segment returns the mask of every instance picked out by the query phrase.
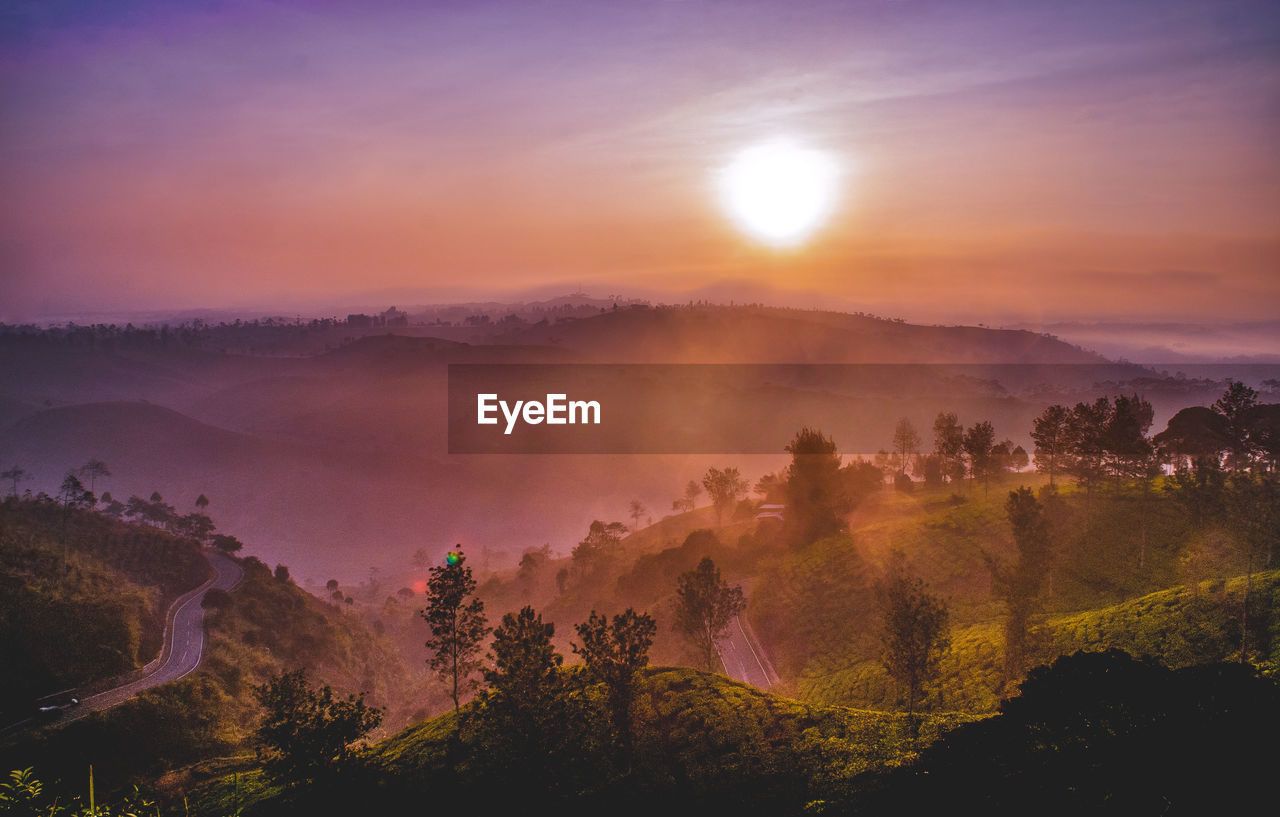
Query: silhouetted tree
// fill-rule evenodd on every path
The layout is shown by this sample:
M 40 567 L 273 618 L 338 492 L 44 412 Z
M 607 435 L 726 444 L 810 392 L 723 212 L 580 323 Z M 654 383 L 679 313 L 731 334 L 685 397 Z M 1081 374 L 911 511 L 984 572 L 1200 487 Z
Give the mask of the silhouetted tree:
M 734 617 L 740 614 L 746 606 L 741 587 L 730 588 L 721 578 L 720 571 L 709 557 L 704 557 L 695 570 L 682 574 L 678 579 L 675 613 L 675 627 L 698 652 L 707 671 L 715 672 L 716 643 Z
M 741 477 L 738 467 L 728 467 L 723 469 L 710 468 L 704 476 L 702 483 L 712 501 L 716 511 L 718 523 L 723 524 L 723 514 L 735 506 L 739 497 L 746 493 L 749 483 Z
M 14 466 L 0 474 L 0 478 L 11 481 L 12 487 L 12 495 L 16 497 L 19 493 L 18 484 L 24 477 L 27 473 L 24 469 Z
M 946 478 L 953 481 L 963 479 L 965 471 L 963 459 L 963 429 L 954 413 L 939 413 L 934 422 L 934 453 L 940 458 L 942 471 Z
M 640 518 L 648 511 L 645 506 L 639 499 L 634 499 L 630 502 L 629 509 L 629 515 L 633 520 L 632 530 L 638 530 Z
M 1047 407 L 1033 422 L 1032 439 L 1036 445 L 1034 453 L 1037 470 L 1048 474 L 1050 485 L 1055 484 L 1055 475 L 1066 467 L 1072 444 L 1071 429 L 1071 412 L 1065 407 L 1057 404 Z
M 1280 539 L 1280 478 L 1275 474 L 1256 474 L 1236 472 L 1227 483 L 1225 495 L 1228 521 L 1244 563 L 1246 582 L 1241 608 L 1241 641 L 1239 659 L 1242 664 L 1247 660 L 1249 610 L 1251 601 L 1253 572 L 1262 560 L 1269 566 L 1276 542 Z
M 107 477 L 111 475 L 106 463 L 101 460 L 95 458 L 89 460 L 86 464 L 79 469 L 79 475 L 90 479 L 90 493 L 96 490 L 96 479 L 100 477 Z
M 327 684 L 317 691 L 308 686 L 304 669 L 275 676 L 265 684 L 255 687 L 255 696 L 265 712 L 256 734 L 265 771 L 273 779 L 290 787 L 309 786 L 328 782 L 345 767 L 352 756 L 352 744 L 382 722 L 383 712 L 365 705 L 363 695 L 338 698 Z
M 784 517 L 790 540 L 794 543 L 808 543 L 835 533 L 842 528 L 841 514 L 847 509 L 840 459 L 834 441 L 819 430 L 803 427 L 784 448 L 793 457 L 786 471 L 786 507 Z
M 572 552 L 574 564 L 586 571 L 597 565 L 603 558 L 614 555 L 623 537 L 627 532 L 626 526 L 619 522 L 605 523 L 599 520 L 594 520 L 589 527 L 588 535 L 576 545 Z
M 636 690 L 636 674 L 648 664 L 648 652 L 656 632 L 656 622 L 648 615 L 629 608 L 624 612 L 614 616 L 611 624 L 604 615 L 599 615 L 593 610 L 587 622 L 577 624 L 576 631 L 583 644 L 573 646 L 574 652 L 581 655 L 589 672 L 605 684 L 607 692 L 611 719 L 622 756 L 624 769 L 629 769 L 634 741 L 631 720 L 631 709 Z
M 982 478 L 985 491 L 989 485 L 989 478 L 993 468 L 993 450 L 995 443 L 995 431 L 990 421 L 981 421 L 965 431 L 962 440 L 962 446 L 967 459 L 971 476 L 975 481 Z
M 198 495 L 195 501 L 195 506 L 202 512 L 210 505 L 210 501 L 205 494 L 202 493 Z
M 907 417 L 903 417 L 896 423 L 893 439 L 894 450 L 898 457 L 900 466 L 899 473 L 906 474 L 909 458 L 918 452 L 920 443 L 920 438 L 914 426 Z
M 1251 439 L 1249 417 L 1251 411 L 1257 404 L 1258 394 L 1254 389 L 1238 381 L 1231 380 L 1225 392 L 1212 406 L 1212 410 L 1225 419 L 1225 431 L 1227 446 L 1227 468 L 1236 472 L 1248 469 L 1252 462 L 1254 454 L 1254 445 Z
M 92 493 L 85 489 L 78 477 L 72 472 L 68 472 L 60 486 L 59 499 L 65 508 L 78 507 L 89 507 L 96 503 Z
M 210 541 L 211 546 L 227 554 L 234 554 L 243 548 L 243 543 L 234 536 L 223 534 L 214 534 Z
M 512 789 L 536 796 L 562 784 L 569 777 L 575 748 L 580 744 L 581 716 L 568 696 L 567 682 L 560 670 L 562 656 L 553 648 L 554 624 L 547 622 L 528 605 L 517 613 L 507 612 L 495 631 L 491 650 L 492 668 L 483 672 L 489 686 L 480 709 L 475 712 L 472 727 L 490 756 L 485 759 Z
M 1005 681 L 1019 679 L 1025 670 L 1032 624 L 1040 609 L 1042 587 L 1049 572 L 1051 552 L 1047 525 L 1041 505 L 1030 488 L 1022 487 L 1010 493 L 1005 509 L 1013 534 L 1018 560 L 1011 565 L 1003 565 L 993 557 L 986 556 L 993 576 L 993 589 L 1005 606 Z
M 941 599 L 929 593 L 923 581 L 908 572 L 900 554 L 896 554 L 886 578 L 877 584 L 877 597 L 883 628 L 881 639 L 881 661 L 889 675 L 906 689 L 908 715 L 913 715 L 925 685 L 938 676 L 942 657 L 949 647 L 948 616 L 947 606 Z
M 460 548 L 455 551 L 457 558 L 431 568 L 427 594 L 427 605 L 420 614 L 428 624 L 432 635 L 425 643 L 431 654 L 427 663 L 448 684 L 457 715 L 460 705 L 460 696 L 472 674 L 481 668 L 480 654 L 483 640 L 489 632 L 482 600 L 473 595 L 477 586 Z
M 1106 435 L 1112 412 L 1112 405 L 1106 397 L 1100 397 L 1092 403 L 1080 402 L 1073 408 L 1069 427 L 1070 459 L 1064 470 L 1086 487 L 1086 507 L 1090 508 L 1094 486 L 1106 475 Z

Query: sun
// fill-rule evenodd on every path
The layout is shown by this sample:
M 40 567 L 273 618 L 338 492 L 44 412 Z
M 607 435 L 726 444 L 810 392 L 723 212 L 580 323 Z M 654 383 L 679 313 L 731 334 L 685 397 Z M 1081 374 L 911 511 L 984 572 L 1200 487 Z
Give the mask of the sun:
M 778 247 L 790 247 L 802 243 L 828 218 L 835 204 L 840 171 L 838 163 L 828 153 L 798 145 L 790 140 L 779 139 L 746 147 L 719 174 L 719 190 L 723 205 L 739 226 L 763 242 Z

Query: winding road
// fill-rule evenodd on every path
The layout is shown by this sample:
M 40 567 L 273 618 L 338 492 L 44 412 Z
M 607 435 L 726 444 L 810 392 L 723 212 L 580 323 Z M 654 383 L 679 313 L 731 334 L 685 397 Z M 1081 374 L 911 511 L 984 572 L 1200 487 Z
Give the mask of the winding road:
M 716 647 L 727 675 L 732 678 L 765 690 L 779 682 L 779 678 L 763 649 L 753 635 L 745 628 L 740 618 L 735 616 L 726 633 L 717 643 Z
M 183 595 L 172 604 L 167 615 L 163 646 L 157 665 L 149 667 L 142 677 L 85 698 L 77 705 L 62 711 L 57 718 L 45 720 L 42 725 L 63 724 L 119 704 L 147 689 L 184 678 L 198 667 L 202 658 L 205 638 L 203 600 L 210 589 L 229 591 L 242 579 L 243 569 L 233 559 L 218 551 L 206 550 L 204 554 L 216 574 L 199 587 Z M 36 725 L 33 718 L 0 730 L 0 739 L 10 738 Z

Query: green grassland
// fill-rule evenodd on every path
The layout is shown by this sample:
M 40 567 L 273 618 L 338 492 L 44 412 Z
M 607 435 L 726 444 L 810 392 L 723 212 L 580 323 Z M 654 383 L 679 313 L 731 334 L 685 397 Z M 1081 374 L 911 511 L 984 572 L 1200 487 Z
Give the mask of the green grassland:
M 1214 580 L 1155 592 L 1123 603 L 1077 613 L 1048 617 L 1039 634 L 1039 660 L 1046 662 L 1059 655 L 1117 648 L 1136 656 L 1152 656 L 1170 669 L 1235 659 L 1239 654 L 1240 614 L 1245 588 L 1244 576 L 1226 580 Z M 950 653 L 943 659 L 941 676 L 932 689 L 932 706 L 974 713 L 994 712 L 1002 696 L 1001 632 L 998 623 L 963 626 L 953 631 Z M 828 668 L 825 673 L 816 662 L 799 683 L 800 699 L 815 703 L 887 708 L 900 706 L 899 693 L 878 660 L 865 660 L 850 666 Z M 1254 574 L 1250 596 L 1249 661 L 1273 674 L 1280 666 L 1280 570 Z

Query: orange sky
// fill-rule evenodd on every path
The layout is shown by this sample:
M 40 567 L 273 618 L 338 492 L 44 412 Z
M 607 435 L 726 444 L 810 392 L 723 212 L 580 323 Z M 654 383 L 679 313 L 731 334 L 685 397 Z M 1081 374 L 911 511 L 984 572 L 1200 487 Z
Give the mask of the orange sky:
M 3 97 L 0 320 L 75 310 L 210 306 L 302 308 L 396 287 L 453 297 L 512 297 L 553 286 L 677 300 L 706 291 L 884 310 L 918 319 L 1115 317 L 1252 319 L 1280 313 L 1280 80 L 1277 14 L 1265 3 L 1042 4 L 887 2 L 840 4 L 668 4 L 620 9 L 563 2 L 445 6 L 249 3 L 209 7 L 127 2 L 114 12 L 26 10 L 6 22 Z M 769 249 L 736 231 L 715 200 L 713 175 L 743 146 L 783 134 L 837 156 L 848 170 L 834 217 L 804 246 L 784 253 Z

